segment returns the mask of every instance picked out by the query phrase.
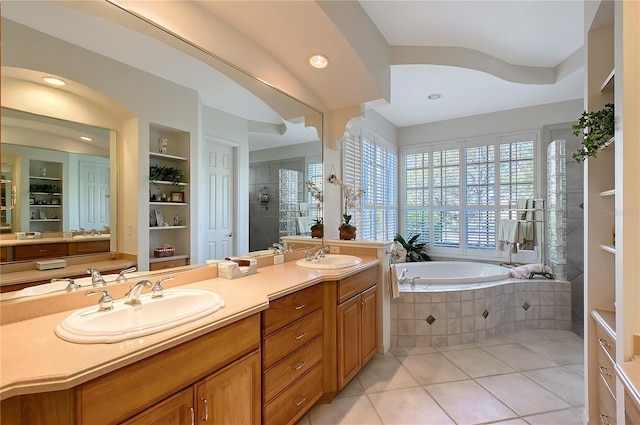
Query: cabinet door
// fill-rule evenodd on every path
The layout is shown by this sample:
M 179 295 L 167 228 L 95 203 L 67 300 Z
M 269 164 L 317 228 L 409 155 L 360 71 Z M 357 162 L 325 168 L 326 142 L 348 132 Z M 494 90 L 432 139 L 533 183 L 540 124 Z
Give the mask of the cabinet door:
M 361 365 L 363 366 L 374 356 L 377 351 L 377 332 L 376 319 L 377 315 L 376 294 L 376 285 L 361 294 L 361 352 L 362 360 Z
M 124 425 L 186 425 L 195 423 L 195 414 L 193 406 L 193 389 L 190 387 L 149 408 L 132 418 L 122 423 Z
M 206 378 L 195 386 L 196 422 L 200 423 L 204 422 L 217 425 L 260 424 L 261 420 L 261 407 L 260 352 L 256 351 L 248 355 Z
M 356 296 L 345 302 L 337 306 L 337 327 L 338 349 L 338 390 L 342 389 L 357 373 L 360 369 L 361 363 L 360 343 L 361 337 L 360 313 L 361 309 L 360 300 L 360 296 Z

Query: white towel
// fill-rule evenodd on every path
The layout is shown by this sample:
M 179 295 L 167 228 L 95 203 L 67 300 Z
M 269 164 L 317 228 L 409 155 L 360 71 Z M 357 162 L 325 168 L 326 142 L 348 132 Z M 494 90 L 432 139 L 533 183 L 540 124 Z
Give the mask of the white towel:
M 534 200 L 530 198 L 526 200 L 526 213 L 524 217 L 524 221 L 520 222 L 518 233 L 519 234 L 518 241 L 520 250 L 525 250 L 529 251 L 534 250 L 536 243 L 536 239 L 535 235 L 536 231 L 536 227 L 534 221 L 536 216 L 533 210 L 536 206 Z
M 498 233 L 497 237 L 499 244 L 499 249 L 503 251 L 510 250 L 515 253 L 517 249 L 516 244 L 518 241 L 518 220 L 508 219 L 504 219 L 499 221 L 498 226 Z
M 398 285 L 397 272 L 395 266 L 396 265 L 391 264 L 389 270 L 389 290 L 391 298 L 394 299 L 399 298 L 399 292 Z
M 531 273 L 550 273 L 551 271 L 550 267 L 537 263 L 539 264 L 529 264 L 510 268 L 510 273 L 512 277 L 520 279 L 524 279 L 528 278 Z

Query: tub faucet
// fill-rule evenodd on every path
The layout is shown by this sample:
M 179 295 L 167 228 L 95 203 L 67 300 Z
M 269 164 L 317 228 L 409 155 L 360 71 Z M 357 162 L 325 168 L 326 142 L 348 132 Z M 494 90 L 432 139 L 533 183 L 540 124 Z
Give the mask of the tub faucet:
M 92 286 L 97 287 L 103 286 L 107 285 L 99 270 L 95 268 L 89 268 L 88 270 L 87 268 L 87 273 L 91 275 L 92 282 Z
M 399 278 L 398 276 L 398 281 L 400 284 L 404 284 L 406 280 L 406 276 L 407 270 L 405 267 L 401 272 Z
M 320 246 L 315 252 L 307 251 L 306 254 L 306 261 L 310 261 L 315 260 L 319 258 L 324 258 L 326 254 L 327 248 L 326 246 Z
M 141 294 L 144 287 L 149 287 L 153 286 L 153 283 L 147 280 L 143 280 L 131 286 L 130 290 L 125 294 L 125 304 L 133 305 L 137 305 L 141 304 L 139 299 Z

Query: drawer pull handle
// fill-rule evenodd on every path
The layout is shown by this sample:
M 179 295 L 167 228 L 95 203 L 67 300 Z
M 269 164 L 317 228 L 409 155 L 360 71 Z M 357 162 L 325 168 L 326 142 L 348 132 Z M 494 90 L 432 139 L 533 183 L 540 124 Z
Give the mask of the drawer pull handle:
M 189 406 L 190 419 L 190 423 L 191 425 L 195 425 L 195 412 L 193 406 Z
M 602 338 L 598 338 L 598 340 L 602 346 L 607 348 L 611 348 L 611 346 L 606 339 Z
M 295 337 L 294 338 L 294 339 L 299 340 L 303 338 L 303 336 L 304 338 L 306 334 L 304 331 L 303 333 Z
M 608 368 L 604 366 L 599 366 L 599 370 L 602 375 L 608 376 L 612 376 L 611 374 L 607 372 Z
M 294 404 L 297 406 L 299 406 L 307 400 L 306 396 L 303 396 L 299 401 Z
M 600 414 L 599 416 L 602 423 L 606 425 L 611 425 L 611 423 L 607 421 L 609 417 L 608 416 L 604 414 Z
M 304 303 L 299 305 L 293 308 L 296 310 L 300 310 L 306 307 L 306 303 L 305 305 Z
M 296 366 L 295 367 L 294 369 L 297 370 L 299 370 L 305 366 L 306 362 L 304 361 L 302 362 Z
M 201 418 L 202 421 L 208 421 L 208 415 L 209 417 L 208 410 L 208 402 L 206 398 L 201 398 L 202 403 L 203 401 L 204 407 L 204 416 L 202 417 Z

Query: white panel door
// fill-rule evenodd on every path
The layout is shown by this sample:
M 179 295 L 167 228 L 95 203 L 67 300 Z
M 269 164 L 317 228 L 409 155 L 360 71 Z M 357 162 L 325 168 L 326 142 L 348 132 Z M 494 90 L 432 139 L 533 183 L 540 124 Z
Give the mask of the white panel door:
M 110 170 L 109 166 L 103 164 L 88 162 L 79 162 L 80 177 L 79 186 L 80 191 L 79 202 L 79 226 L 87 230 L 94 229 L 101 231 L 106 227 L 110 225 L 110 180 L 109 176 Z
M 208 219 L 206 225 L 206 244 L 208 253 L 205 259 L 221 259 L 233 255 L 234 249 L 234 241 L 233 232 L 234 226 L 233 207 L 234 203 L 233 194 L 233 180 L 234 148 L 210 141 L 206 141 L 204 150 L 206 177 L 206 199 Z

